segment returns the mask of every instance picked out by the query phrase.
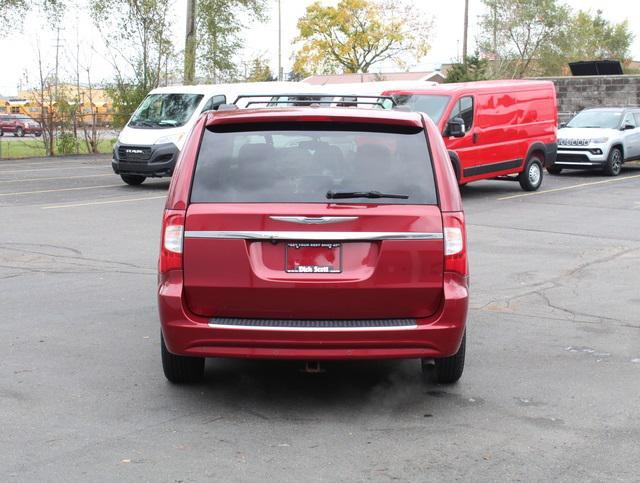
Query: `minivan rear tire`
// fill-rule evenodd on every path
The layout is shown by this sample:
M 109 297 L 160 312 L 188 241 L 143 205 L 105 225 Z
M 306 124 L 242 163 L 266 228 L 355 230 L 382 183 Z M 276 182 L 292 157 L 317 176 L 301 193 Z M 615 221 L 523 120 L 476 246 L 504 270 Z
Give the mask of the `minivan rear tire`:
M 204 374 L 205 358 L 199 357 L 191 357 L 175 355 L 169 352 L 165 344 L 163 336 L 161 334 L 161 351 L 163 371 L 166 378 L 171 382 L 177 384 L 190 383 L 194 383 L 202 380 Z
M 543 163 L 536 155 L 532 155 L 525 165 L 525 167 L 518 177 L 521 188 L 526 191 L 536 191 L 542 183 L 543 177 Z
M 435 366 L 435 381 L 440 384 L 452 384 L 458 381 L 462 375 L 464 369 L 466 348 L 466 330 L 457 353 L 451 356 L 442 358 L 438 358 L 434 360 Z M 422 359 L 422 365 L 423 373 L 427 374 L 432 371 L 431 360 L 427 359 Z
M 141 175 L 134 175 L 122 174 L 120 175 L 123 181 L 129 185 L 136 186 L 141 184 L 145 181 L 146 177 Z

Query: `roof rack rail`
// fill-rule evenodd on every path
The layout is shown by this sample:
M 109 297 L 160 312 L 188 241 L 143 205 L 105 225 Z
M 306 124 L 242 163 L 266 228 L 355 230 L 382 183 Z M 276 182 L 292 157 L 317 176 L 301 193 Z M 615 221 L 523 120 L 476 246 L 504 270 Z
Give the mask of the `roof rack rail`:
M 255 99 L 246 103 L 246 107 L 257 105 L 263 105 L 267 107 L 283 105 L 318 107 L 322 105 L 341 107 L 356 107 L 361 105 L 376 106 L 381 108 L 385 108 L 384 101 L 391 101 L 391 108 L 395 108 L 397 104 L 393 96 L 375 95 L 345 94 L 324 93 L 292 93 L 288 94 L 258 94 L 254 95 L 248 94 L 238 95 L 233 103 L 237 105 L 239 101 L 247 99 Z

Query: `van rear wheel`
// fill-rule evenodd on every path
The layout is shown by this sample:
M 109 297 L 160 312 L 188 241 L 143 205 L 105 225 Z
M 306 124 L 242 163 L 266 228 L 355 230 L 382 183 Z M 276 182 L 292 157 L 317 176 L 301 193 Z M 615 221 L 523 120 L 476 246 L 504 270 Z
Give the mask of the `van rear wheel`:
M 518 178 L 521 188 L 526 191 L 536 191 L 541 185 L 543 177 L 543 164 L 539 157 L 534 155 L 529 158 L 524 169 L 520 174 Z
M 163 371 L 165 376 L 170 382 L 178 384 L 185 383 L 191 383 L 200 381 L 204 375 L 204 371 L 205 359 L 201 357 L 191 357 L 175 355 L 169 352 L 165 344 L 164 339 L 161 334 L 161 352 Z
M 146 178 L 145 176 L 137 175 L 133 175 L 121 174 L 121 177 L 124 182 L 130 185 L 135 186 L 142 184 L 145 180 Z
M 452 384 L 458 381 L 462 375 L 464 369 L 466 348 L 466 332 L 465 330 L 460 347 L 457 353 L 449 357 L 435 359 L 435 381 L 440 384 Z M 422 365 L 423 373 L 426 374 L 432 370 L 429 359 L 422 359 Z

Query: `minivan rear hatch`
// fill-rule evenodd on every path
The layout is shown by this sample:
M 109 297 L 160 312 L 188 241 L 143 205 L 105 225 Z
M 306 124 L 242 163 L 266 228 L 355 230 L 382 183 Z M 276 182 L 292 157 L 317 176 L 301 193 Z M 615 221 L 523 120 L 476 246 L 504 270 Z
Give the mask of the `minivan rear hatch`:
M 215 125 L 205 130 L 194 174 L 190 202 L 186 214 L 184 248 L 184 293 L 189 309 L 200 316 L 269 319 L 374 319 L 425 318 L 437 311 L 442 302 L 443 266 L 444 261 L 442 217 L 437 202 L 434 177 L 424 131 L 418 127 L 306 121 L 297 122 Z

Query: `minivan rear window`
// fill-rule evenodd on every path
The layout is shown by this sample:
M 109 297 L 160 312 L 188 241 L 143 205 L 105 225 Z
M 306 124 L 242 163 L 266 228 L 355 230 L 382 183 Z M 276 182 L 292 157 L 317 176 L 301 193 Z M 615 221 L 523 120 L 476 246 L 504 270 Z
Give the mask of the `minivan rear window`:
M 291 203 L 425 204 L 437 204 L 437 199 L 433 171 L 424 130 L 418 128 L 399 126 L 382 126 L 378 128 L 369 124 L 342 124 L 323 122 L 300 122 L 275 124 L 233 125 L 205 129 L 192 183 L 191 203 L 258 203 L 262 202 Z M 389 198 L 353 198 L 328 201 L 328 191 L 336 193 L 377 191 L 386 194 L 407 195 L 407 199 Z

